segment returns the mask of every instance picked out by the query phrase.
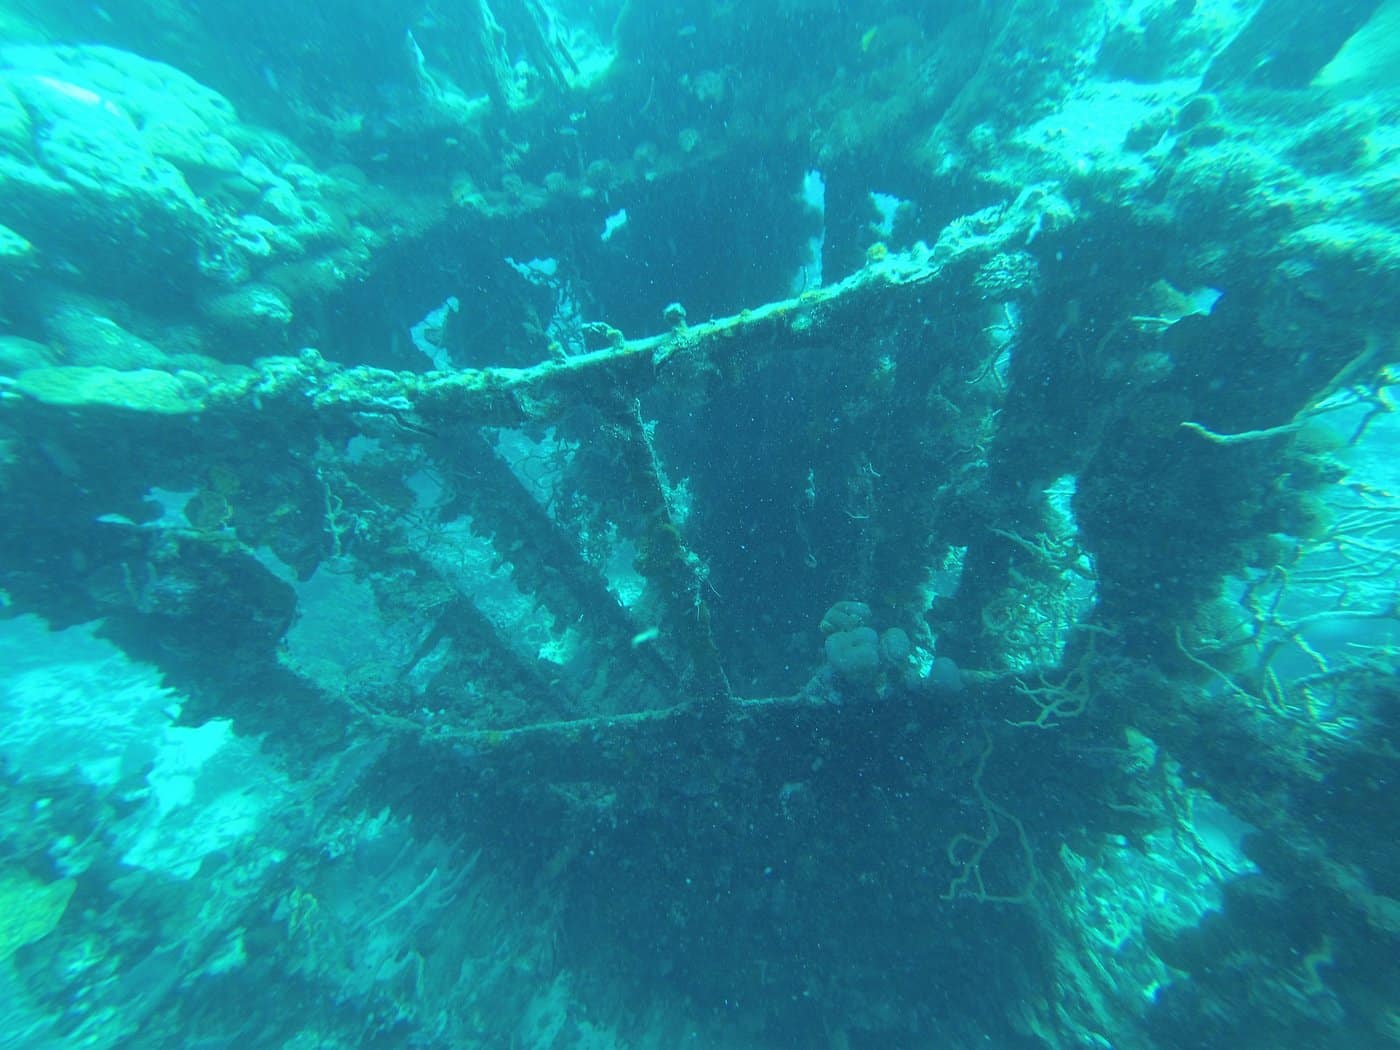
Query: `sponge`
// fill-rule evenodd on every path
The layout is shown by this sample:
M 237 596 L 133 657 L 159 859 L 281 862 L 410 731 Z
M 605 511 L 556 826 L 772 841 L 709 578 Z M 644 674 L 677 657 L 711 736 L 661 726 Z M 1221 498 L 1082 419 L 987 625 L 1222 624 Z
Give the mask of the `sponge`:
M 859 626 L 854 629 L 834 632 L 825 639 L 825 651 L 827 660 L 839 677 L 853 684 L 872 685 L 880 669 L 880 654 L 879 637 L 874 629 L 866 626 Z

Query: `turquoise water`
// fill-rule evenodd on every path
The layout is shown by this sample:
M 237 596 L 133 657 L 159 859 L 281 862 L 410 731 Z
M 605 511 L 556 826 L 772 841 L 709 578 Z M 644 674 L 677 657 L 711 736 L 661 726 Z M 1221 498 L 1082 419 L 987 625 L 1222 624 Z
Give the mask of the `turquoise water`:
M 1305 0 L 645 3 L 599 0 L 10 3 L 0 23 L 0 1048 L 578 1048 L 1380 1048 L 1400 1043 L 1400 837 L 1396 833 L 1400 563 L 1400 1 Z

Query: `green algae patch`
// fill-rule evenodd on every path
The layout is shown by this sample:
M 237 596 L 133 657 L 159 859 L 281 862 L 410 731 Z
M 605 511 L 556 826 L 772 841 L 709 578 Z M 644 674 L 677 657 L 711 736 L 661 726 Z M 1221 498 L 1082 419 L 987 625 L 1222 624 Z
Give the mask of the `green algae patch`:
M 76 885 L 71 878 L 44 884 L 21 871 L 0 869 L 0 962 L 4 962 L 20 948 L 41 939 L 51 933 L 63 916 Z
M 44 404 L 75 407 L 104 406 L 151 414 L 188 414 L 200 412 L 204 406 L 203 398 L 207 385 L 201 377 L 189 372 L 175 374 L 153 369 L 119 370 L 102 366 L 87 367 L 56 366 L 25 370 L 15 379 L 14 387 L 19 393 Z

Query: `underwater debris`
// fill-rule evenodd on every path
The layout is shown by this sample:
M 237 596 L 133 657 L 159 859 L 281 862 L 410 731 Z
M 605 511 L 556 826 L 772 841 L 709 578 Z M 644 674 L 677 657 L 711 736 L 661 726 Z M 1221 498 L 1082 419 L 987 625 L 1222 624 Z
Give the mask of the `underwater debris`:
M 1397 638 L 1395 425 L 1397 153 L 1384 33 L 1395 5 L 975 5 L 893 13 L 877 5 L 561 3 L 219 7 L 22 5 L 0 19 L 0 268 L 0 754 L 0 885 L 44 906 L 0 937 L 10 1032 L 93 1046 L 217 1044 L 531 1046 L 1378 1045 L 1393 1036 L 1399 952 L 1393 839 Z

